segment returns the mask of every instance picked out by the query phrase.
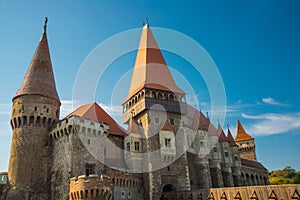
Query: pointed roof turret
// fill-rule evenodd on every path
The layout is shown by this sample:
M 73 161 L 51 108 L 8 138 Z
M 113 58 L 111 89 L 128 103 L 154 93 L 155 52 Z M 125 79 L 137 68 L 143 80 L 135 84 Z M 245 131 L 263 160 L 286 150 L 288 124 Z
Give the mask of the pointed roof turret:
M 116 121 L 114 121 L 95 101 L 94 103 L 83 105 L 78 108 L 74 111 L 65 117 L 65 118 L 69 118 L 73 116 L 77 116 L 83 118 L 100 122 L 100 123 L 104 123 L 109 125 L 109 130 L 110 134 L 124 136 L 126 131 L 120 126 L 118 125 Z
M 249 135 L 244 129 L 240 121 L 238 119 L 237 130 L 237 134 L 235 140 L 237 142 L 243 141 L 254 140 L 254 138 Z
M 217 133 L 219 134 L 219 138 L 218 141 L 221 142 L 229 142 L 221 126 L 220 125 L 219 123 L 218 126 Z
M 128 127 L 127 134 L 133 133 L 142 135 L 143 133 L 143 128 L 137 124 L 133 118 L 131 117 L 129 121 Z
M 128 95 L 125 101 L 129 99 L 133 95 L 141 89 L 144 88 L 148 88 L 164 90 L 170 91 L 181 94 L 185 94 L 185 92 L 178 87 L 175 82 L 170 72 L 162 54 L 155 39 L 151 30 L 147 22 L 147 24 L 143 28 L 138 49 L 135 62 L 134 69 L 132 75 L 131 82 Z
M 234 139 L 231 132 L 229 128 L 228 127 L 228 131 L 227 138 L 229 142 L 231 147 L 234 146 L 238 146 L 234 140 Z
M 52 66 L 49 49 L 48 44 L 46 31 L 48 19 L 45 18 L 44 30 L 41 38 L 35 52 L 28 69 L 26 74 L 20 87 L 13 99 L 23 95 L 29 95 L 33 94 L 46 96 L 54 99 L 59 101 L 59 99 L 55 84 L 55 81 Z

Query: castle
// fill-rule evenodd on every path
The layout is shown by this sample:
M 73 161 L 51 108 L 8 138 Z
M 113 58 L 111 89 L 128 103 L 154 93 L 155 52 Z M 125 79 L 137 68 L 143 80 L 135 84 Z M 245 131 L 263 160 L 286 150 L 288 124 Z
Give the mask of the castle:
M 129 129 L 125 130 L 96 103 L 84 104 L 62 119 L 59 119 L 61 103 L 56 88 L 49 50 L 45 23 L 43 33 L 22 84 L 13 99 L 12 113 L 10 123 L 13 131 L 8 174 L 8 184 L 2 198 L 9 199 L 110 199 L 161 199 L 168 198 L 162 194 L 181 191 L 195 191 L 200 189 L 221 188 L 247 186 L 268 185 L 268 173 L 266 168 L 256 160 L 255 144 L 254 139 L 244 129 L 240 121 L 237 122 L 236 139 L 228 129 L 226 134 L 219 123 L 216 128 L 207 116 L 185 102 L 185 92 L 177 86 L 148 24 L 143 27 L 128 94 L 123 103 L 123 123 L 127 124 Z

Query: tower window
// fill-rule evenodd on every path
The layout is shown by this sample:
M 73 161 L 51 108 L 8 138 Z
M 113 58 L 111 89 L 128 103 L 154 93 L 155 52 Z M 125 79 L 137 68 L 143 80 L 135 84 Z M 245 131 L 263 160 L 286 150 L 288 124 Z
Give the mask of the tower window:
M 167 138 L 165 140 L 165 147 L 167 148 L 171 148 L 171 139 Z
M 217 148 L 215 146 L 213 149 L 214 152 L 217 152 Z
M 134 142 L 135 146 L 135 151 L 139 151 L 140 149 L 140 143 L 136 141 Z
M 155 119 L 155 123 L 159 124 L 157 123 L 159 123 L 159 118 L 157 116 Z
M 127 145 L 127 151 L 130 151 L 130 142 L 127 142 L 126 147 Z
M 90 139 L 87 139 L 87 144 L 90 145 Z
M 173 125 L 174 125 L 174 119 L 170 119 L 170 124 Z
M 228 152 L 225 152 L 225 157 L 228 157 L 229 156 Z
M 88 175 L 93 174 L 96 172 L 94 172 L 95 168 L 95 165 L 93 164 L 86 164 L 86 176 L 90 176 Z
M 35 105 L 34 110 L 35 111 L 37 111 L 37 107 Z
M 121 191 L 121 198 L 125 198 L 125 191 Z

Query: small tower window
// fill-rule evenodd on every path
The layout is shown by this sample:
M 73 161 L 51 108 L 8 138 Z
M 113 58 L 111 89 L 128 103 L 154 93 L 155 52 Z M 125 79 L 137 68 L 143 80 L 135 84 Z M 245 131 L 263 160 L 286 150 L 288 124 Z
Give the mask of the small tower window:
M 217 152 L 217 148 L 215 146 L 213 149 L 214 152 Z
M 49 113 L 49 108 L 48 109 L 47 107 L 46 112 Z
M 140 149 L 140 143 L 136 141 L 135 141 L 134 145 L 135 143 L 135 151 L 139 151 Z
M 228 157 L 229 156 L 228 152 L 225 152 L 225 157 Z
M 130 142 L 127 142 L 127 146 L 126 144 L 127 147 L 127 151 L 130 151 Z
M 159 118 L 157 116 L 155 119 L 155 123 L 159 124 L 157 123 L 159 123 Z
M 170 124 L 173 125 L 174 125 L 174 119 L 170 119 Z
M 93 164 L 86 164 L 86 174 L 84 175 L 89 176 L 90 174 L 94 174 L 95 172 L 94 173 L 95 167 L 95 165 Z
M 35 106 L 34 109 L 34 111 L 37 111 L 37 106 Z
M 167 148 L 171 148 L 171 139 L 167 138 L 165 140 L 165 147 Z

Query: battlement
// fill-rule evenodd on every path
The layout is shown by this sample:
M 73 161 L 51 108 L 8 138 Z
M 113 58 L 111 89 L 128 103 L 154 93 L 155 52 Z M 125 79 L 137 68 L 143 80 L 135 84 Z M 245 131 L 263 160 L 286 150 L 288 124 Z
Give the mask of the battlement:
M 71 178 L 70 181 L 70 200 L 87 199 L 112 199 L 113 193 L 113 188 L 112 186 L 110 177 L 109 177 L 105 175 L 92 174 L 88 176 L 83 175 L 76 177 Z
M 100 123 L 97 121 L 92 120 L 84 118 L 81 118 L 77 116 L 71 116 L 73 117 L 63 119 L 58 123 L 56 125 L 54 129 L 49 133 L 49 137 L 50 141 L 56 140 L 64 136 L 66 136 L 72 134 L 78 134 L 76 133 L 86 134 L 92 136 L 99 136 L 103 134 L 108 134 L 109 132 L 109 125 L 108 125 L 104 123 Z
M 136 174 L 134 174 L 122 171 L 118 171 L 113 169 L 108 169 L 107 168 L 106 173 L 112 179 L 112 183 L 114 186 L 121 187 L 128 187 L 137 189 L 141 189 L 142 187 L 142 181 L 140 177 Z

